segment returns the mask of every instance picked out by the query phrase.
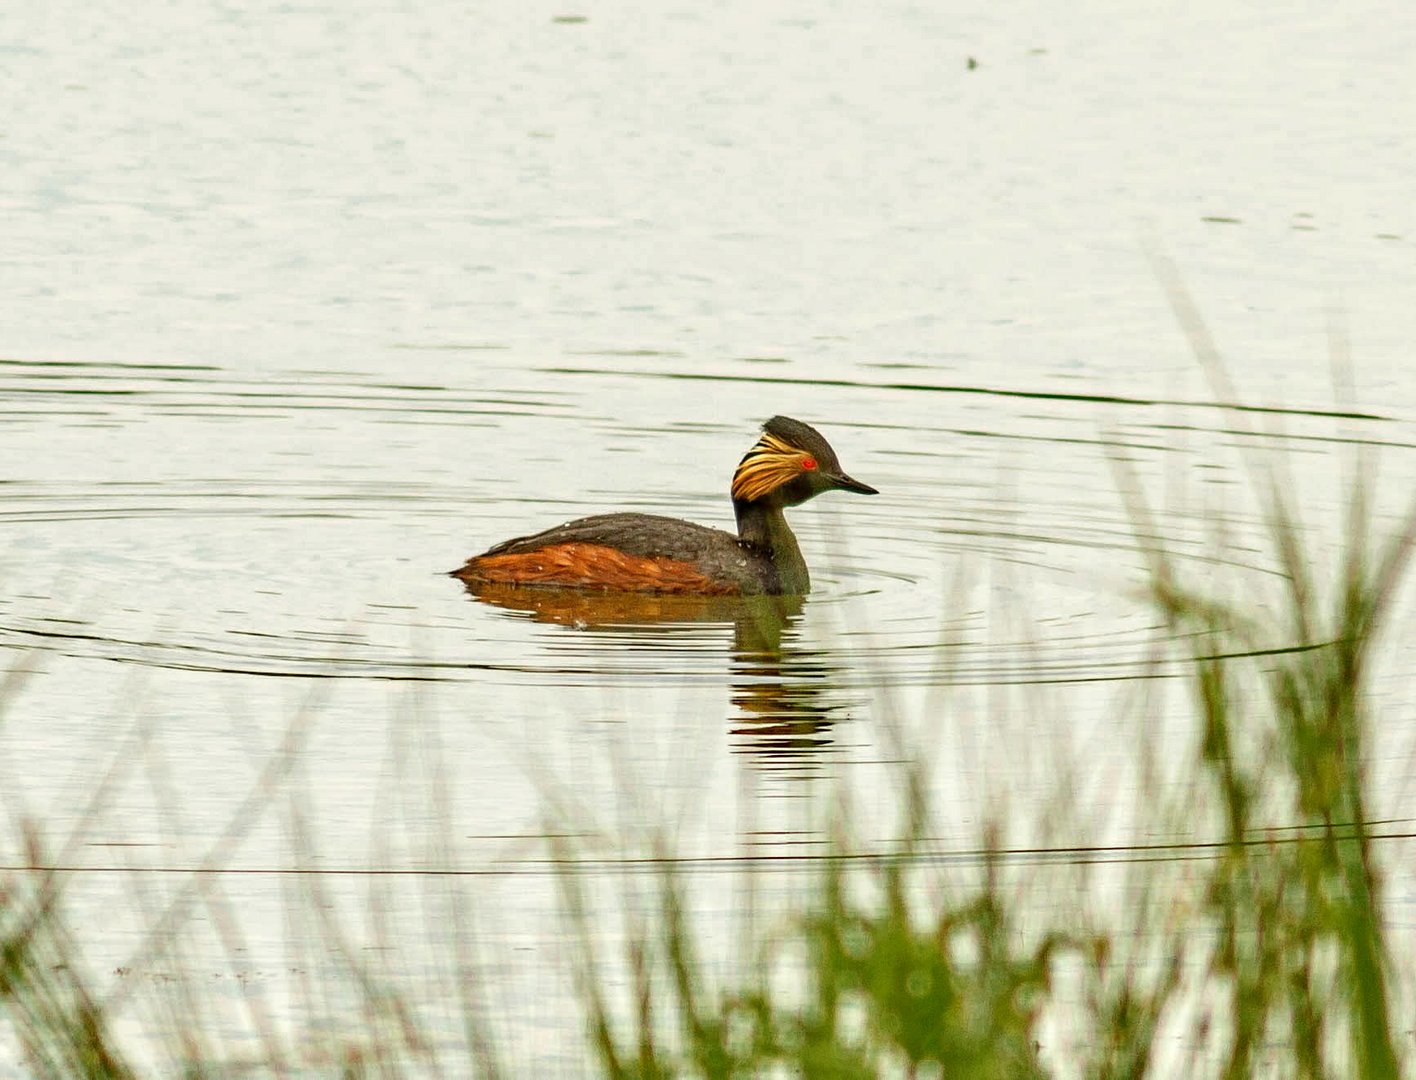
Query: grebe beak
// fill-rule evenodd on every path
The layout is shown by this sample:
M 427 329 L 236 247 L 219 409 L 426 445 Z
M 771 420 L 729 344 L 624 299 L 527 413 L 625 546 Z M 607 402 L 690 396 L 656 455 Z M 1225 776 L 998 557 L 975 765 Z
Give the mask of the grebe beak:
M 834 486 L 841 489 L 865 495 L 875 495 L 879 493 L 877 489 L 854 479 L 843 473 L 828 477 Z

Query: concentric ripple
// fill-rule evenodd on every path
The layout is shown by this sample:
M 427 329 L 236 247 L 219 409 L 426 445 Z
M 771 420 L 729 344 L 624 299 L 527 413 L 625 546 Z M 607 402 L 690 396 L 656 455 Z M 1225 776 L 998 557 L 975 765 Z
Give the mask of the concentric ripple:
M 734 616 L 608 615 L 609 600 L 580 597 L 580 614 L 552 617 L 538 606 L 481 604 L 440 573 L 501 537 L 618 505 L 730 526 L 719 486 L 751 433 L 750 423 L 682 420 L 668 404 L 688 382 L 688 359 L 651 350 L 620 349 L 600 368 L 488 363 L 498 349 L 421 348 L 408 381 L 296 370 L 257 379 L 205 365 L 115 364 L 11 360 L 0 363 L 0 433 L 43 427 L 53 453 L 30 457 L 0 484 L 0 542 L 11 589 L 0 602 L 0 645 L 143 667 L 288 678 L 517 683 L 594 679 L 723 680 L 743 649 Z M 1140 597 L 1146 545 L 1159 543 L 1203 578 L 1222 573 L 1260 588 L 1275 568 L 1263 545 L 1263 511 L 1246 492 L 1245 455 L 1326 474 L 1367 443 L 1397 455 L 1410 449 L 1405 426 L 1369 413 L 1267 410 L 1283 429 L 1259 429 L 1210 404 L 888 382 L 766 376 L 747 358 L 705 380 L 757 400 L 765 387 L 809 399 L 791 406 L 827 430 L 851 469 L 885 492 L 877 501 L 830 495 L 792 513 L 814 571 L 815 595 L 780 631 L 780 654 L 827 657 L 832 690 L 849 696 L 871 685 L 1102 683 L 1173 675 L 1163 629 Z M 1126 477 L 1163 495 L 1142 525 L 1121 492 Z M 590 402 L 623 403 L 621 387 L 641 392 L 638 421 Z M 839 414 L 845 399 L 875 401 L 868 424 Z M 97 453 L 92 425 L 116 428 Z M 1188 496 L 1166 502 L 1177 480 Z

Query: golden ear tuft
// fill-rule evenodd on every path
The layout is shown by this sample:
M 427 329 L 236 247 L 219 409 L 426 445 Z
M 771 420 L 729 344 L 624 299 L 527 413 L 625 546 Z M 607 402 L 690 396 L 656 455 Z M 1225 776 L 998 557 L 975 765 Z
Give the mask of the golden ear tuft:
M 733 498 L 742 501 L 756 501 L 794 479 L 804 471 L 817 465 L 812 457 L 769 433 L 765 433 L 741 461 L 733 477 L 731 492 Z

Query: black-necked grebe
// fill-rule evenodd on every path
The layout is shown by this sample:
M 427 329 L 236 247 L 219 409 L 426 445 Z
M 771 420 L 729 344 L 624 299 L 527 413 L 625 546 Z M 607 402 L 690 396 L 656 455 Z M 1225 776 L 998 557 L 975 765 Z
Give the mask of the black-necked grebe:
M 507 540 L 472 558 L 452 575 L 469 582 L 661 593 L 722 595 L 805 594 L 811 586 L 807 566 L 782 510 L 834 489 L 877 495 L 877 490 L 844 474 L 829 443 L 808 424 L 779 415 L 765 423 L 761 437 L 738 464 L 731 487 L 738 535 L 674 518 L 626 512 L 585 517 L 536 534 Z

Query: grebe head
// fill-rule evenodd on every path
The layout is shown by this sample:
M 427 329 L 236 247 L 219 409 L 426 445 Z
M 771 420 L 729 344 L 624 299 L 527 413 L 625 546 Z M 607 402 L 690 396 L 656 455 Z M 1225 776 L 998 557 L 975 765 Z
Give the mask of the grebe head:
M 784 416 L 775 416 L 764 425 L 763 434 L 738 465 L 733 478 L 731 491 L 734 502 L 761 503 L 777 506 L 794 506 L 822 492 L 837 489 L 872 495 L 878 493 L 876 489 L 854 479 L 843 471 L 833 449 L 817 431 L 803 422 Z

